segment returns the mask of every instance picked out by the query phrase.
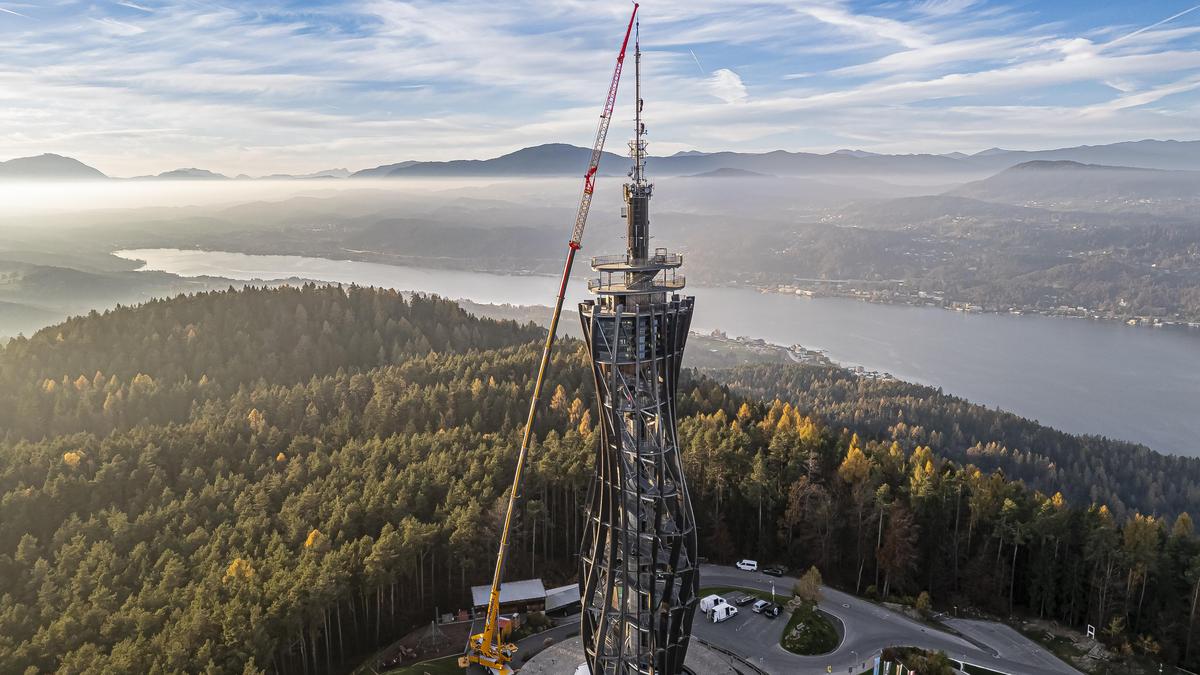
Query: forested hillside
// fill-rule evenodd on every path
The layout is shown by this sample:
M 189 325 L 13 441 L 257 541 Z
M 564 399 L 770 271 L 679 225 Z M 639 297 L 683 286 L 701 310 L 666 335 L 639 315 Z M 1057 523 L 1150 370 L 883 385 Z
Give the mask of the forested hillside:
M 6 438 L 0 445 L 0 672 L 322 672 L 350 665 L 439 609 L 465 607 L 467 585 L 487 581 L 495 548 L 497 505 L 511 473 L 538 352 L 537 328 L 473 318 L 450 302 L 380 290 L 303 287 L 187 296 L 74 320 L 10 344 L 0 355 L 0 410 Z M 787 376 L 790 371 L 761 371 L 759 386 L 812 387 L 821 404 L 753 400 L 695 373 L 681 385 L 680 436 L 702 538 L 702 554 L 716 560 L 751 555 L 797 567 L 817 564 L 830 582 L 863 592 L 909 595 L 928 589 L 937 603 L 968 602 L 992 611 L 1024 611 L 1069 622 L 1114 626 L 1107 640 L 1193 664 L 1191 599 L 1200 579 L 1200 549 L 1186 514 L 1172 521 L 1032 490 L 988 467 L 1021 465 L 1001 454 L 959 457 L 981 468 L 941 457 L 975 436 L 1017 444 L 1003 423 L 993 436 L 973 421 L 954 436 L 952 409 L 928 420 L 928 432 L 882 424 L 893 404 L 871 390 L 845 391 L 847 406 L 877 407 L 876 414 L 839 412 L 836 387 Z M 526 489 L 510 576 L 570 580 L 595 440 L 588 368 L 579 342 L 567 340 L 558 352 Z M 1035 444 L 1066 441 L 1029 432 L 1027 453 L 1050 452 Z
M 958 463 L 972 463 L 986 471 L 1002 469 L 1010 479 L 1018 479 L 1048 494 L 1061 491 L 1072 504 L 1104 504 L 1121 518 L 1135 511 L 1170 516 L 1200 507 L 1200 458 L 1158 454 L 1145 446 L 1094 436 L 1078 436 L 1061 432 L 1013 414 L 975 404 L 933 388 L 901 381 L 864 378 L 841 368 L 765 364 L 712 372 L 713 377 L 756 399 L 784 399 L 838 427 L 847 427 L 872 437 L 895 439 L 906 445 L 923 444 Z
M 183 419 L 194 401 L 224 397 L 251 383 L 291 384 L 344 369 L 360 369 L 401 361 L 411 356 L 494 348 L 526 343 L 541 332 L 535 327 L 473 319 L 453 303 L 417 296 L 408 301 L 395 292 L 310 286 L 182 296 L 75 318 L 26 338 L 11 340 L 0 359 L 0 426 L 11 437 L 35 438 L 81 430 L 106 432 L 143 422 L 160 423 Z

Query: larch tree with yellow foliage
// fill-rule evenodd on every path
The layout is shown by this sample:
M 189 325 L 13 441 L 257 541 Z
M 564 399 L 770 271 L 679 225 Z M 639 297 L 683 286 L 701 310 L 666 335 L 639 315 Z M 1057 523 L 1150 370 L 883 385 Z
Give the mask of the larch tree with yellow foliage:
M 874 494 L 875 478 L 876 473 L 874 465 L 858 445 L 858 438 L 855 434 L 837 471 L 838 477 L 847 486 L 855 512 L 855 534 L 857 565 L 855 592 L 861 592 L 862 578 L 866 560 L 863 527 L 868 511 L 867 506 Z

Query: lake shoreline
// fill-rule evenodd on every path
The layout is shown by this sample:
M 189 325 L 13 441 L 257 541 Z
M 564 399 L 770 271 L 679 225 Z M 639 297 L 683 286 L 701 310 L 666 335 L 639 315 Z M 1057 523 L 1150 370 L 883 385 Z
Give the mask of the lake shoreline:
M 699 298 L 691 328 L 702 335 L 718 331 L 780 345 L 803 345 L 846 368 L 891 375 L 896 379 L 941 389 L 982 406 L 998 408 L 1068 433 L 1099 435 L 1145 445 L 1160 452 L 1199 456 L 1200 421 L 1189 402 L 1200 399 L 1200 354 L 1191 330 L 1130 330 L 1105 321 L 1057 321 L 1058 317 L 931 310 L 942 308 L 857 301 L 835 297 L 800 298 L 793 294 L 763 292 L 747 286 L 690 286 L 688 292 Z M 262 283 L 286 278 L 430 292 L 445 298 L 497 305 L 547 306 L 553 303 L 553 290 L 540 273 L 515 275 L 413 267 L 352 260 L 177 249 L 128 249 L 114 252 L 121 257 L 148 261 L 143 268 L 192 277 L 205 275 Z M 589 297 L 583 281 L 572 279 L 569 290 L 572 301 Z
M 959 313 L 1011 316 L 1034 316 L 1124 324 L 1133 327 L 1165 328 L 1187 331 L 1200 338 L 1200 321 L 1189 321 L 1157 315 L 1106 314 L 1093 309 L 1062 307 L 1050 309 L 1035 307 L 990 308 L 972 302 L 908 296 L 885 297 L 855 288 L 842 292 L 814 289 L 800 285 L 701 281 L 703 287 L 753 290 L 766 294 L 814 298 L 832 298 L 857 301 L 886 306 L 938 309 Z M 343 248 L 280 252 L 261 250 L 256 247 L 217 251 L 198 248 L 171 247 L 175 250 L 236 253 L 251 256 L 289 256 L 375 264 L 438 271 L 467 272 L 500 276 L 557 278 L 557 272 L 529 268 L 478 266 L 463 258 L 416 256 Z M 552 268 L 560 264 L 559 260 L 544 259 L 545 263 Z M 577 280 L 588 279 L 589 274 L 576 274 L 573 278 Z M 123 251 L 113 251 L 113 255 L 124 260 L 132 260 L 117 255 Z M 437 264 L 452 261 L 464 264 Z M 263 278 L 264 282 L 277 280 Z M 841 283 L 834 280 L 825 283 Z
M 874 296 L 852 290 L 844 293 L 818 291 L 784 285 L 780 286 L 752 285 L 758 292 L 806 298 L 841 298 L 881 305 L 931 308 L 963 313 L 1020 316 L 1031 316 L 1125 324 L 1132 327 L 1146 327 L 1180 329 L 1192 331 L 1200 338 L 1200 321 L 1186 321 L 1153 315 L 1121 315 L 1107 314 L 1084 308 L 1067 308 L 1045 309 L 1034 307 L 1014 307 L 1007 309 L 990 309 L 984 306 L 962 301 L 939 301 L 932 298 L 890 298 Z M 744 287 L 726 283 L 727 287 Z

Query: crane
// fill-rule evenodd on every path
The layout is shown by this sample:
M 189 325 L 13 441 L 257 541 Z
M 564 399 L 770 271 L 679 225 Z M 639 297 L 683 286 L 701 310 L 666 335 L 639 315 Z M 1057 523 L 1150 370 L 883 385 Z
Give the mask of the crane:
M 529 408 L 507 506 L 483 630 L 469 637 L 466 654 L 459 659 L 459 667 L 467 668 L 474 664 L 481 666 L 494 675 L 511 675 L 513 671 L 509 664 L 517 649 L 517 645 L 503 642 L 499 629 L 499 608 L 500 590 L 508 547 L 512 520 L 522 481 L 524 468 L 532 438 L 538 403 L 551 356 L 568 282 L 576 253 L 580 248 L 593 194 L 597 172 L 616 100 L 626 50 L 636 17 L 639 5 L 635 2 L 618 56 L 598 126 L 588 167 L 584 176 L 584 185 L 568 249 L 549 329 L 542 353 Z

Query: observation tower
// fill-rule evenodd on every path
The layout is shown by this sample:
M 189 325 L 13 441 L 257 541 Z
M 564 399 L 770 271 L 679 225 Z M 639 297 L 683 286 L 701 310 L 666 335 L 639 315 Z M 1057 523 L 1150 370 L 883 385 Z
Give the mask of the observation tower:
M 623 255 L 593 257 L 591 267 L 598 275 L 587 284 L 594 297 L 579 304 L 584 337 L 589 349 L 598 400 L 600 434 L 580 556 L 582 605 L 581 634 L 586 661 L 593 675 L 676 675 L 683 671 L 699 589 L 695 522 L 682 464 L 676 426 L 677 383 L 695 298 L 679 296 L 686 280 L 678 273 L 683 257 L 662 248 L 651 249 L 649 205 L 653 187 L 644 174 L 646 145 L 640 90 L 640 47 L 635 41 L 635 137 L 629 144 L 633 165 L 624 192 L 627 250 Z

